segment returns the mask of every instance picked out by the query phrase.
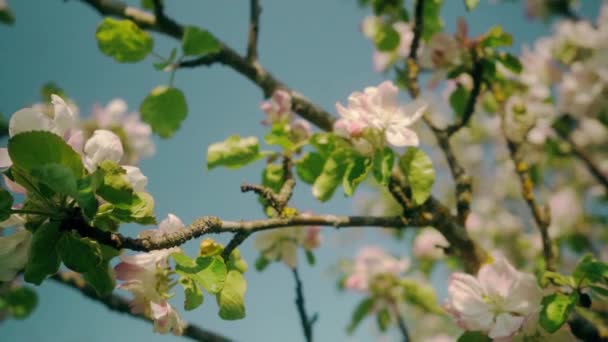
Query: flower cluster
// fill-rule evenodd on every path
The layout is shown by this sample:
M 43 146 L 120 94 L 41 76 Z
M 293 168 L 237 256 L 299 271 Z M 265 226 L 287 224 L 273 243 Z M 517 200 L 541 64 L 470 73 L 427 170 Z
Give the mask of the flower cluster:
M 311 251 L 319 246 L 321 242 L 320 226 L 310 226 L 308 227 L 290 227 L 259 233 L 255 241 L 255 247 L 267 261 L 281 261 L 291 268 L 297 268 L 297 253 L 298 247 L 302 247 L 307 251 Z
M 521 329 L 525 321 L 539 312 L 542 293 L 533 275 L 518 271 L 504 259 L 500 258 L 489 264 L 482 266 L 476 277 L 463 273 L 453 273 L 448 284 L 448 300 L 446 304 L 446 311 L 454 317 L 461 328 L 471 331 L 480 331 L 488 334 L 489 338 L 498 339 L 512 337 Z
M 262 124 L 273 127 L 276 125 L 286 130 L 291 142 L 298 143 L 307 139 L 310 137 L 312 130 L 310 124 L 305 120 L 299 119 L 295 119 L 292 110 L 292 98 L 288 91 L 281 89 L 279 89 L 274 92 L 269 100 L 263 102 L 260 106 L 261 110 L 266 114 L 266 118 L 262 122 Z
M 367 292 L 371 287 L 373 282 L 377 277 L 386 275 L 397 278 L 401 277 L 408 268 L 410 263 L 407 259 L 398 259 L 391 255 L 387 254 L 384 250 L 379 247 L 373 246 L 369 246 L 361 249 L 354 260 L 354 264 L 344 283 L 346 289 L 362 292 Z
M 154 321 L 154 331 L 162 333 L 171 332 L 176 335 L 182 335 L 185 325 L 178 313 L 166 300 L 172 296 L 169 292 L 171 288 L 171 271 L 169 267 L 168 260 L 171 254 L 182 250 L 177 247 L 159 250 L 127 256 L 123 255 L 120 257 L 121 261 L 115 268 L 116 278 L 123 281 L 117 288 L 131 292 L 134 297 L 130 304 L 132 314 L 143 314 Z M 141 232 L 138 237 L 159 237 L 176 232 L 184 228 L 182 221 L 175 215 L 169 214 L 167 218 L 160 223 L 158 229 Z
M 334 129 L 337 134 L 351 139 L 357 149 L 367 155 L 376 148 L 384 147 L 386 142 L 396 147 L 411 146 L 417 146 L 419 142 L 416 132 L 409 128 L 423 115 L 427 106 L 414 104 L 407 106 L 400 106 L 398 102 L 398 89 L 391 81 L 386 81 L 375 87 L 365 88 L 364 92 L 356 92 L 349 95 L 347 108 L 340 103 L 336 103 L 336 108 L 341 118 L 334 124 Z

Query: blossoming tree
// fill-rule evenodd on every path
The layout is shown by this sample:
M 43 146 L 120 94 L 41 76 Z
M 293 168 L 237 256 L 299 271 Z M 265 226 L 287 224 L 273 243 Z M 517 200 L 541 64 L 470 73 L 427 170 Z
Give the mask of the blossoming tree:
M 168 13 L 162 0 L 142 0 L 139 8 L 114 0 L 79 0 L 103 16 L 95 36 L 100 52 L 120 63 L 137 63 L 154 53 L 152 31 L 174 38 L 179 45 L 153 66 L 172 75 L 168 86 L 157 86 L 142 101 L 137 112 L 130 112 L 126 103 L 118 98 L 82 117 L 74 101 L 52 83 L 43 87 L 44 102 L 15 111 L 1 130 L 9 141 L 0 151 L 0 162 L 5 186 L 0 191 L 0 317 L 25 319 L 36 307 L 36 286 L 46 281 L 60 282 L 113 309 L 151 322 L 155 333 L 170 333 L 201 341 L 228 341 L 223 332 L 206 330 L 183 320 L 180 310 L 205 310 L 203 296 L 215 296 L 221 319 L 238 320 L 244 317 L 249 263 L 260 273 L 275 261 L 294 274 L 296 305 L 305 341 L 313 341 L 316 316 L 307 313 L 304 282 L 298 271 L 300 254 L 314 266 L 316 249 L 323 248 L 322 227 L 381 227 L 412 253 L 393 254 L 377 246 L 366 246 L 340 265 L 339 288 L 361 298 L 346 329 L 351 335 L 366 317 L 373 317 L 379 331 L 398 330 L 404 341 L 600 341 L 608 338 L 608 253 L 606 227 L 608 216 L 608 3 L 598 4 L 598 18 L 587 19 L 577 16 L 573 0 L 526 0 L 527 15 L 555 20 L 552 36 L 542 37 L 518 56 L 505 51 L 512 43 L 512 36 L 497 25 L 480 36 L 469 36 L 466 22 L 461 18 L 455 32 L 444 32 L 440 11 L 443 0 L 358 0 L 374 13 L 361 23 L 362 34 L 374 44 L 373 66 L 388 79 L 336 100 L 335 111 L 326 111 L 270 74 L 259 62 L 257 48 L 261 9 L 260 0 L 251 0 L 247 51 L 242 55 L 212 33 L 200 27 L 182 25 Z M 244 183 L 240 190 L 256 195 L 266 219 L 200 217 L 187 225 L 174 213 L 161 220 L 154 213 L 155 200 L 146 188 L 148 180 L 136 164 L 156 152 L 152 134 L 169 139 L 179 130 L 189 111 L 185 94 L 172 84 L 175 70 L 217 64 L 226 65 L 259 87 L 267 99 L 260 105 L 267 133 L 261 138 L 236 134 L 207 147 L 207 169 L 239 169 L 265 160 L 260 183 Z M 356 196 L 360 185 L 374 190 L 375 196 L 362 198 L 356 217 L 306 212 L 291 198 L 294 191 L 310 191 L 319 202 L 329 201 L 341 189 L 346 197 Z M 260 256 L 255 260 L 245 260 L 237 247 L 251 239 Z M 10 25 L 15 19 L 4 0 L 0 0 L 0 22 Z M 197 255 L 188 255 L 180 246 L 195 239 L 201 243 Z M 134 238 L 119 232 L 128 223 L 144 226 Z M 448 283 L 430 285 L 432 272 L 447 272 Z M 226 245 L 212 239 L 211 234 L 231 235 Z M 171 299 L 177 290 L 185 293 L 183 305 Z M 440 286 L 448 297 L 440 303 L 434 290 Z M 473 12 L 479 0 L 464 0 L 467 10 Z M 114 293 L 116 288 L 131 293 L 129 300 Z M 409 102 L 400 101 L 400 92 L 409 94 Z M 441 88 L 441 96 L 431 95 Z

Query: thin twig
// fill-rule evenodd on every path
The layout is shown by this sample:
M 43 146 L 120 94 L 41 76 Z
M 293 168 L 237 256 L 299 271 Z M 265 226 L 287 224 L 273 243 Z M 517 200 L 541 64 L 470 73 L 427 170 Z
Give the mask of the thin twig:
M 259 20 L 262 9 L 260 5 L 260 0 L 250 0 L 250 19 L 248 36 L 247 53 L 246 59 L 250 62 L 256 62 L 258 58 L 257 45 L 259 33 Z
M 141 314 L 133 314 L 129 306 L 130 301 L 123 297 L 118 295 L 110 295 L 102 297 L 97 294 L 94 289 L 87 285 L 83 278 L 79 274 L 72 272 L 60 272 L 51 277 L 54 281 L 78 291 L 83 295 L 88 298 L 98 302 L 106 306 L 109 310 L 128 315 L 141 320 L 151 323 L 153 321 Z M 210 331 L 205 330 L 193 324 L 188 323 L 184 330 L 183 336 L 196 341 L 207 342 L 227 342 L 231 341 L 230 339 Z
M 449 137 L 456 133 L 463 127 L 467 125 L 471 118 L 475 110 L 477 99 L 480 93 L 483 80 L 483 63 L 478 59 L 475 47 L 471 49 L 473 64 L 473 68 L 470 74 L 473 81 L 473 85 L 462 116 L 460 120 L 453 124 L 449 125 L 446 129 L 448 137 Z
M 410 338 L 408 330 L 402 315 L 396 303 L 391 303 L 391 305 L 390 306 L 397 320 L 398 326 L 402 336 L 403 340 L 403 342 L 409 342 Z
M 529 168 L 527 164 L 521 157 L 519 153 L 519 145 L 506 137 L 509 151 L 521 184 L 521 190 L 522 196 L 526 202 L 533 216 L 534 220 L 541 235 L 543 250 L 543 254 L 546 265 L 546 270 L 555 271 L 555 257 L 548 231 L 550 223 L 550 215 L 548 207 L 541 208 L 536 201 L 534 194 L 534 187 L 532 179 L 529 173 Z
M 559 136 L 567 142 L 570 146 L 573 155 L 580 159 L 584 163 L 591 174 L 595 177 L 598 182 L 602 184 L 608 192 L 608 175 L 604 174 L 600 168 L 584 149 L 577 145 L 571 136 L 561 130 L 557 129 L 556 130 Z
M 316 315 L 310 318 L 309 317 L 306 311 L 304 295 L 303 291 L 302 284 L 297 268 L 293 268 L 292 271 L 295 280 L 296 286 L 296 297 L 295 301 L 300 319 L 304 335 L 307 342 L 312 342 L 313 338 L 312 329 L 313 325 L 316 320 Z

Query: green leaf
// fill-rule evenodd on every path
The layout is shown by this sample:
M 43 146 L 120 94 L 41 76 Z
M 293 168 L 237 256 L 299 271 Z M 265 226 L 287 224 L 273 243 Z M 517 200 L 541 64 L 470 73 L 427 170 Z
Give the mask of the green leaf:
M 483 333 L 478 331 L 468 331 L 464 333 L 457 339 L 457 342 L 493 342 L 491 341 L 493 340 Z
M 479 0 L 464 0 L 464 1 L 467 11 L 471 11 L 479 4 Z
M 129 206 L 133 204 L 134 200 L 134 192 L 132 187 L 126 176 L 126 171 L 121 166 L 110 160 L 106 160 L 99 164 L 95 177 L 99 177 L 101 181 L 97 189 L 97 194 L 111 204 Z M 96 180 L 92 179 L 92 183 Z
M 324 164 L 321 174 L 316 179 L 313 185 L 312 192 L 316 199 L 324 202 L 330 199 L 338 186 L 339 186 L 346 170 L 346 166 L 345 162 L 347 155 L 344 150 L 338 150 L 331 154 Z
M 314 266 L 316 262 L 315 256 L 314 255 L 312 251 L 308 250 L 306 250 L 305 253 L 306 258 L 308 263 L 310 266 Z
M 290 127 L 288 125 L 281 123 L 277 123 L 272 126 L 271 131 L 266 134 L 264 138 L 265 143 L 269 145 L 277 145 L 287 151 L 292 151 L 295 147 L 295 143 L 291 140 L 289 131 L 286 130 Z
M 84 278 L 91 287 L 96 291 L 99 296 L 105 296 L 111 293 L 115 287 L 115 281 L 114 274 L 109 266 L 108 262 L 104 261 L 102 264 L 98 265 L 94 268 L 83 274 Z
M 344 191 L 347 196 L 352 196 L 359 184 L 363 182 L 369 173 L 369 172 L 372 167 L 372 162 L 370 158 L 365 157 L 357 155 L 353 155 L 348 161 L 348 165 L 345 172 L 342 183 Z
M 60 265 L 60 259 L 55 247 L 61 235 L 59 228 L 59 223 L 54 221 L 47 221 L 40 226 L 34 233 L 31 244 L 30 256 L 27 264 L 25 268 L 24 279 L 28 282 L 40 285 L 45 278 L 49 275 L 55 274 L 58 270 Z
M 399 165 L 407 179 L 411 188 L 414 202 L 419 205 L 424 203 L 429 198 L 435 179 L 435 171 L 433 167 L 432 161 L 428 155 L 423 151 L 417 148 L 409 148 L 404 155 L 400 158 Z
M 263 157 L 259 150 L 259 143 L 257 138 L 252 136 L 242 138 L 237 135 L 232 135 L 224 141 L 212 144 L 208 147 L 207 158 L 207 168 L 210 170 L 217 167 L 222 166 L 232 169 L 236 169 L 258 160 Z
M 185 28 L 182 43 L 182 48 L 186 56 L 197 56 L 217 52 L 222 48 L 219 42 L 210 32 L 193 26 L 189 26 Z
M 140 111 L 142 120 L 150 125 L 153 131 L 162 138 L 170 138 L 180 128 L 181 124 L 187 116 L 188 110 L 186 99 L 182 91 L 176 88 L 162 86 L 158 86 L 152 90 L 144 100 L 140 106 Z
M 577 303 L 577 295 L 575 291 L 569 295 L 557 293 L 544 297 L 541 303 L 541 310 L 539 320 L 540 325 L 548 332 L 553 333 L 559 329 L 566 321 Z
M 295 164 L 296 168 L 296 172 L 302 181 L 308 184 L 312 185 L 322 172 L 326 159 L 322 157 L 320 153 L 314 152 L 306 152 Z
M 64 91 L 60 86 L 53 82 L 47 82 L 41 87 L 40 91 L 40 95 L 42 102 L 50 102 L 52 101 L 51 96 L 53 94 L 60 96 L 62 98 L 67 98 L 67 96 Z
M 390 178 L 391 173 L 392 169 L 395 159 L 395 155 L 391 148 L 386 147 L 381 151 L 376 151 L 373 157 L 373 166 L 372 168 L 373 174 L 377 182 L 383 185 L 387 185 Z
M 174 253 L 172 255 L 176 263 L 176 271 L 179 275 L 190 277 L 210 293 L 214 294 L 219 292 L 224 286 L 226 280 L 227 270 L 226 266 L 222 258 L 218 256 L 210 257 L 199 257 L 195 260 L 193 260 L 183 253 Z
M 263 171 L 262 176 L 262 185 L 273 190 L 274 192 L 278 193 L 280 190 L 284 182 L 284 169 L 282 165 L 273 163 L 271 164 L 267 164 Z
M 188 311 L 193 310 L 200 306 L 203 302 L 204 297 L 202 292 L 197 285 L 196 282 L 189 277 L 182 276 L 179 281 L 184 290 L 185 297 L 184 304 L 184 309 Z
M 470 95 L 470 92 L 460 84 L 458 84 L 455 90 L 451 93 L 449 98 L 449 102 L 453 110 L 456 115 L 456 117 L 461 118 L 464 114 L 465 109 L 468 99 Z
M 353 312 L 350 323 L 347 328 L 348 334 L 352 334 L 361 322 L 367 315 L 371 313 L 374 305 L 374 299 L 370 297 L 362 300 L 357 306 Z
M 154 210 L 155 204 L 154 199 L 149 193 L 143 192 L 137 192 L 133 203 L 129 209 L 129 217 L 133 223 L 134 222 L 141 224 L 156 224 L 156 219 L 154 214 Z
M 141 0 L 140 3 L 141 3 L 141 7 L 148 10 L 154 10 L 154 1 L 152 0 Z
M 15 23 L 15 18 L 12 12 L 9 7 L 5 7 L 0 9 L 0 23 L 3 23 L 7 25 L 11 25 Z
M 403 280 L 399 283 L 404 290 L 404 300 L 409 303 L 415 305 L 419 307 L 425 311 L 431 313 L 441 313 L 442 310 L 437 303 L 436 293 L 432 287 L 423 285 L 411 280 Z
M 272 261 L 268 259 L 262 254 L 261 253 L 257 259 L 256 258 L 255 267 L 258 272 L 259 272 L 263 271 Z
M 235 270 L 228 272 L 224 286 L 220 292 L 218 293 L 216 297 L 219 308 L 219 316 L 225 320 L 232 320 L 241 319 L 245 317 L 244 297 L 247 286 L 246 281 L 242 274 Z
M 47 186 L 56 193 L 73 197 L 76 197 L 77 189 L 77 181 L 72 171 L 68 167 L 55 163 L 47 164 L 31 170 L 31 175 L 39 182 Z
M 504 32 L 501 26 L 494 26 L 486 33 L 484 38 L 480 42 L 481 46 L 489 48 L 494 48 L 504 46 L 510 46 L 512 43 L 512 37 L 509 33 Z
M 164 70 L 170 65 L 173 64 L 177 55 L 177 50 L 178 49 L 174 48 L 171 51 L 170 56 L 166 59 L 164 59 L 160 62 L 152 64 L 156 70 L 161 71 L 166 71 L 168 70 Z
M 577 283 L 581 284 L 585 281 L 588 283 L 608 282 L 608 264 L 602 262 L 597 260 L 591 254 L 587 254 L 583 256 L 575 268 L 572 275 L 576 282 Z
M 388 308 L 384 307 L 377 312 L 376 317 L 377 326 L 381 332 L 386 332 L 391 322 L 391 316 L 389 311 Z
M 394 51 L 398 47 L 400 40 L 400 36 L 398 32 L 393 28 L 391 24 L 384 25 L 378 30 L 374 39 L 375 44 L 379 51 Z
M 37 293 L 29 287 L 21 286 L 21 287 L 10 289 L 4 298 L 0 298 L 0 300 L 4 299 L 7 308 L 10 315 L 17 319 L 24 319 L 30 315 L 37 305 L 38 301 Z
M 424 23 L 423 27 L 422 38 L 426 41 L 430 40 L 432 36 L 436 33 L 441 31 L 443 27 L 443 22 L 440 16 L 440 12 L 443 0 L 425 0 L 423 6 L 423 17 Z
M 75 231 L 63 233 L 59 240 L 56 248 L 65 265 L 72 270 L 80 273 L 84 273 L 94 269 L 102 263 L 102 255 L 99 243 L 90 239 L 80 237 Z
M 143 60 L 152 50 L 154 45 L 154 41 L 150 34 L 140 28 L 133 22 L 129 20 L 120 20 L 107 17 L 102 20 L 97 29 L 96 36 L 99 49 L 104 54 L 113 58 L 118 62 L 125 63 L 137 62 Z
M 94 218 L 97 212 L 98 206 L 98 202 L 96 198 L 95 193 L 97 186 L 92 175 L 86 177 L 81 179 L 77 183 L 77 192 L 75 198 L 85 218 L 90 221 Z
M 608 288 L 599 286 L 591 285 L 590 288 L 597 294 L 606 297 L 608 297 Z
M 522 64 L 521 63 L 517 57 L 509 53 L 501 52 L 497 57 L 501 64 L 511 71 L 516 74 L 520 74 L 523 68 Z
M 50 132 L 38 131 L 19 133 L 12 137 L 8 143 L 8 151 L 13 164 L 29 173 L 34 169 L 41 168 L 49 164 L 58 164 L 69 168 L 77 179 L 81 178 L 84 174 L 85 170 L 80 155 L 59 136 Z
M 0 221 L 3 221 L 9 218 L 11 214 L 11 210 L 13 203 L 14 200 L 11 194 L 6 190 L 2 188 L 0 188 Z

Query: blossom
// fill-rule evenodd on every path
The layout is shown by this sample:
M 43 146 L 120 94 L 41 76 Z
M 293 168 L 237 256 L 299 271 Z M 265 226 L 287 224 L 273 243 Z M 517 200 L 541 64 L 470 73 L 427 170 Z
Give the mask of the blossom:
M 12 234 L 5 236 L 0 236 L 0 281 L 6 282 L 12 280 L 18 272 L 22 270 L 28 260 L 32 234 L 22 226 L 18 226 Z M 11 218 L 10 219 L 1 223 L 8 225 L 9 226 L 19 222 L 14 221 L 8 222 Z
M 434 260 L 442 258 L 444 254 L 443 248 L 447 248 L 449 244 L 445 237 L 435 229 L 430 228 L 423 230 L 418 234 L 414 240 L 413 245 L 413 255 L 419 258 L 422 258 Z
M 128 164 L 135 164 L 141 159 L 153 155 L 155 151 L 155 146 L 152 137 L 152 131 L 150 126 L 146 123 L 142 122 L 138 113 L 129 113 L 127 103 L 121 99 L 114 99 L 105 106 L 95 105 L 92 111 L 91 120 L 84 123 L 84 127 L 110 130 L 116 133 L 122 139 L 121 141 L 125 149 L 125 153 L 122 158 L 121 163 Z
M 262 123 L 266 125 L 272 125 L 275 123 L 281 122 L 289 119 L 291 115 L 292 100 L 291 96 L 287 90 L 279 89 L 274 91 L 271 97 L 268 101 L 264 101 L 260 106 L 260 107 L 267 117 Z
M 91 138 L 86 143 L 84 149 L 84 160 L 85 164 L 90 171 L 95 170 L 100 163 L 105 160 L 110 160 L 118 163 L 121 159 L 123 155 L 123 148 L 119 137 L 111 131 L 105 130 L 96 130 Z
M 366 292 L 369 288 L 370 283 L 376 275 L 386 274 L 399 276 L 407 270 L 410 262 L 406 259 L 398 259 L 388 254 L 379 247 L 373 246 L 369 246 L 361 249 L 356 256 L 353 269 L 346 279 L 345 284 L 345 288 L 357 291 Z
M 420 56 L 420 62 L 423 67 L 430 68 L 436 67 L 437 68 L 448 68 L 461 63 L 461 57 L 463 50 L 461 43 L 453 36 L 443 33 L 437 33 L 432 36 L 428 44 L 422 48 Z
M 297 248 L 300 246 L 309 251 L 319 246 L 321 241 L 320 232 L 320 227 L 316 226 L 306 227 L 302 227 L 294 226 L 260 233 L 256 238 L 254 246 L 266 259 L 276 261 L 281 261 L 291 268 L 297 267 Z
M 130 304 L 131 312 L 135 314 L 142 314 L 154 320 L 155 331 L 162 333 L 171 332 L 176 335 L 182 334 L 185 325 L 178 314 L 167 301 L 169 297 L 170 284 L 168 259 L 171 254 L 180 251 L 180 247 L 158 250 L 128 256 L 120 255 L 121 262 L 115 268 L 117 279 L 124 281 L 116 287 L 132 293 L 134 297 Z M 145 231 L 139 234 L 139 238 L 152 237 L 160 237 L 177 231 L 183 228 L 183 224 L 177 216 L 170 214 L 167 219 L 163 220 L 157 230 Z
M 488 334 L 491 339 L 509 338 L 519 331 L 525 321 L 540 310 L 540 303 L 542 299 L 542 293 L 533 275 L 519 272 L 503 258 L 499 258 L 492 263 L 482 266 L 476 277 L 463 273 L 458 272 L 451 274 L 448 286 L 448 300 L 446 306 L 446 311 L 453 316 L 463 329 L 471 331 L 481 331 Z
M 393 51 L 382 51 L 376 50 L 373 55 L 374 67 L 375 71 L 384 71 L 393 63 L 400 58 L 404 58 L 409 55 L 411 45 L 414 35 L 411 25 L 404 22 L 397 21 L 392 24 L 392 28 L 396 31 L 399 36 L 399 43 Z M 384 24 L 382 18 L 373 16 L 369 16 L 364 19 L 361 26 L 362 31 L 365 36 L 372 41 L 376 41 L 379 32 Z
M 134 166 L 123 165 L 122 167 L 126 172 L 126 177 L 129 182 L 132 186 L 135 192 L 140 192 L 144 191 L 148 181 L 147 177 L 143 174 L 139 168 Z
M 362 136 L 366 128 L 379 132 L 387 142 L 395 146 L 417 146 L 419 142 L 417 134 L 408 127 L 422 116 L 427 107 L 426 105 L 418 106 L 413 110 L 407 106 L 399 106 L 397 98 L 398 89 L 391 81 L 386 81 L 375 87 L 367 87 L 363 93 L 357 92 L 350 95 L 348 99 L 348 107 L 344 107 L 340 102 L 335 105 L 341 117 L 335 124 L 336 133 L 343 136 L 357 138 Z

